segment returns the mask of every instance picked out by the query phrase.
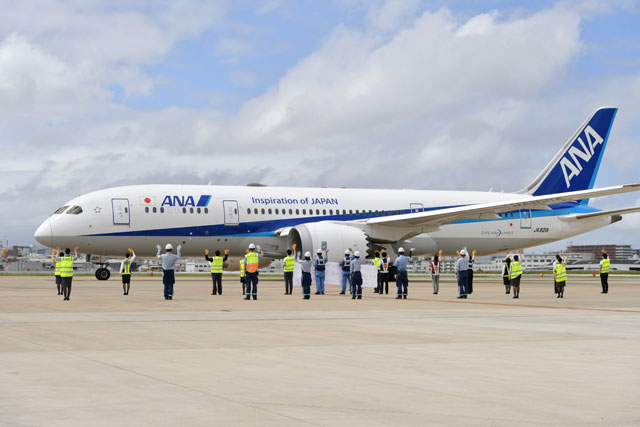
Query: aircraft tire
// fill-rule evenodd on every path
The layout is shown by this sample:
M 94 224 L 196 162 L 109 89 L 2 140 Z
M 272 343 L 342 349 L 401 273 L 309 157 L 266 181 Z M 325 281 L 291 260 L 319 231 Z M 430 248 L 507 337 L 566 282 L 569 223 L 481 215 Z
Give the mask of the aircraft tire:
M 95 273 L 95 277 L 99 280 L 107 280 L 109 279 L 111 274 L 109 270 L 106 268 L 98 268 Z

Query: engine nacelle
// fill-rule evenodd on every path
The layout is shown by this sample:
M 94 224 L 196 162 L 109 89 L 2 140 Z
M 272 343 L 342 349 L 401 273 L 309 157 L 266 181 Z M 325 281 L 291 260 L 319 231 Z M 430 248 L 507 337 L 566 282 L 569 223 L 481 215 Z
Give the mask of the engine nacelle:
M 288 234 L 288 248 L 296 243 L 296 252 L 302 256 L 307 251 L 311 252 L 313 258 L 317 250 L 323 248 L 322 242 L 326 242 L 326 247 L 329 251 L 329 261 L 339 261 L 344 255 L 345 250 L 350 248 L 354 251 L 359 250 L 363 257 L 372 256 L 374 251 L 373 245 L 369 243 L 363 230 L 348 225 L 338 224 L 331 222 L 318 222 L 316 223 L 303 224 L 293 227 Z

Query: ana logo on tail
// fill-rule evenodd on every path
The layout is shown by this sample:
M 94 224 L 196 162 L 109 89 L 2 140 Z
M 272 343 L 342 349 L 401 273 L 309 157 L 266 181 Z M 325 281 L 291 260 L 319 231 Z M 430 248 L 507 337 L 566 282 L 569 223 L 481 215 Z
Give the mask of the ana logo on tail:
M 582 151 L 575 142 L 569 149 L 564 157 L 560 161 L 560 166 L 562 170 L 567 188 L 570 188 L 571 183 L 570 182 L 573 177 L 578 177 L 583 168 L 581 162 L 577 159 L 582 159 L 585 163 L 590 161 L 594 154 L 594 147 L 599 144 L 602 144 L 604 140 L 591 126 L 587 125 L 584 131 L 584 136 L 586 140 L 586 145 L 580 136 L 576 140 L 582 148 Z

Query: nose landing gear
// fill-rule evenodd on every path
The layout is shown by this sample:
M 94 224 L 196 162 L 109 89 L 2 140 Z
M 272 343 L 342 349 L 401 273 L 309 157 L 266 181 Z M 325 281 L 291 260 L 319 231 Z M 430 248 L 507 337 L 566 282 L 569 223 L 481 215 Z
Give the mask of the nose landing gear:
M 104 267 L 101 267 L 97 269 L 95 273 L 95 277 L 99 280 L 107 280 L 109 279 L 111 274 L 109 269 L 108 269 Z

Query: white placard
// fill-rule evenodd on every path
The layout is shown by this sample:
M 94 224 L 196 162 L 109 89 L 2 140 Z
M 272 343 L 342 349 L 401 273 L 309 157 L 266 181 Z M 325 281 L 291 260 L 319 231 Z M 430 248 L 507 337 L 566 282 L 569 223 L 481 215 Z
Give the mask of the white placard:
M 341 286 L 342 282 L 342 269 L 338 262 L 330 262 L 326 264 L 325 277 L 325 285 L 330 285 Z M 377 285 L 377 268 L 372 265 L 361 265 L 361 272 L 363 279 L 363 287 L 375 288 Z M 301 286 L 301 268 L 298 262 L 294 265 L 293 284 L 295 286 Z M 311 277 L 312 275 L 313 284 L 315 284 L 315 270 L 312 268 Z

